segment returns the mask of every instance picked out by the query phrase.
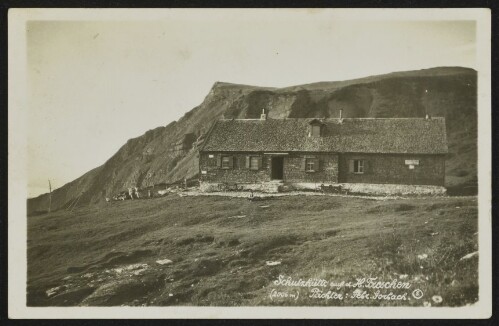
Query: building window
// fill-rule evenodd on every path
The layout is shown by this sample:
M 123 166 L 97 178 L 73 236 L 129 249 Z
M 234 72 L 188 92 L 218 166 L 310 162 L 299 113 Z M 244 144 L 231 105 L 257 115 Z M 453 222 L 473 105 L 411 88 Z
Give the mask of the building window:
M 312 128 L 312 136 L 315 137 L 320 137 L 321 135 L 321 126 L 319 125 L 313 125 Z
M 353 171 L 354 173 L 363 174 L 364 172 L 364 160 L 354 160 Z
M 251 156 L 250 159 L 250 169 L 253 170 L 258 170 L 259 168 L 259 157 L 255 156 Z
M 307 158 L 305 162 L 305 171 L 308 172 L 314 172 L 316 167 L 315 166 L 315 159 L 311 158 Z
M 222 158 L 221 165 L 222 169 L 229 169 L 230 167 L 230 159 L 232 159 L 228 156 L 222 156 Z
M 262 169 L 262 156 L 246 156 L 245 165 L 246 169 L 253 170 L 258 170 Z
M 216 167 L 217 165 L 217 161 L 214 154 L 210 154 L 208 155 L 207 166 L 212 167 Z

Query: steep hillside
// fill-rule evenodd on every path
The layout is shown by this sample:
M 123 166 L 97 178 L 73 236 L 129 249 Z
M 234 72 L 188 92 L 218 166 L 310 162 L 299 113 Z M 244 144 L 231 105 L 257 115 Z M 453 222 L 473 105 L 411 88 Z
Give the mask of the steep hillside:
M 476 188 L 477 176 L 476 168 L 477 146 L 477 117 L 476 96 L 477 92 L 476 71 L 467 68 L 453 67 L 442 67 L 416 71 L 400 72 L 347 81 L 315 83 L 277 89 L 216 82 L 201 104 L 184 115 L 180 120 L 146 132 L 143 136 L 131 139 L 103 165 L 54 191 L 52 195 L 52 209 L 99 202 L 131 186 L 146 187 L 195 177 L 197 173 L 197 147 L 214 121 L 221 118 L 258 118 L 264 107 L 271 118 L 337 117 L 341 108 L 345 117 L 422 117 L 426 114 L 446 117 L 450 155 L 447 164 L 446 184 L 453 191 L 472 191 Z M 28 212 L 45 211 L 48 206 L 48 194 L 28 200 Z

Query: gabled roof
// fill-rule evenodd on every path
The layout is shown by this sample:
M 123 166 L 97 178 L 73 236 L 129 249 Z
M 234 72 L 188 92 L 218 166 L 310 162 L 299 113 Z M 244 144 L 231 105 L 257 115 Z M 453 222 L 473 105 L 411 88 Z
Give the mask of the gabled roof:
M 322 137 L 309 137 L 310 123 L 316 119 L 274 119 L 260 120 L 256 119 L 238 120 L 221 120 L 217 121 L 205 142 L 203 151 L 244 152 L 346 152 L 357 153 L 403 153 L 426 154 L 442 154 L 447 153 L 445 118 L 345 118 L 341 119 L 319 119 L 323 124 Z

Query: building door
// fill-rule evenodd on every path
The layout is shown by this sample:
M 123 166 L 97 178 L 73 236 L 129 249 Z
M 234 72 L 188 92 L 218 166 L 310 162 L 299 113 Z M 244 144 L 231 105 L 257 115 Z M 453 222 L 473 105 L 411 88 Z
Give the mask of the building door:
M 284 158 L 282 157 L 272 157 L 271 172 L 271 178 L 274 180 L 283 180 L 283 168 Z

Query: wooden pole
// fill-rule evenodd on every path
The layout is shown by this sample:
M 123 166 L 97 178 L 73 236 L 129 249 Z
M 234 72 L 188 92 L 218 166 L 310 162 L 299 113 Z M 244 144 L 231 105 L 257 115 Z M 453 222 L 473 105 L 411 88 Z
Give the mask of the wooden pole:
M 48 213 L 52 212 L 51 211 L 51 185 L 50 180 L 48 180 L 49 186 L 49 202 Z

